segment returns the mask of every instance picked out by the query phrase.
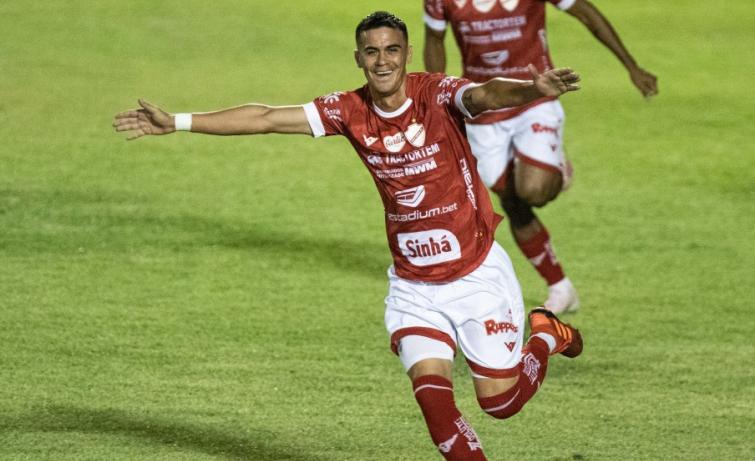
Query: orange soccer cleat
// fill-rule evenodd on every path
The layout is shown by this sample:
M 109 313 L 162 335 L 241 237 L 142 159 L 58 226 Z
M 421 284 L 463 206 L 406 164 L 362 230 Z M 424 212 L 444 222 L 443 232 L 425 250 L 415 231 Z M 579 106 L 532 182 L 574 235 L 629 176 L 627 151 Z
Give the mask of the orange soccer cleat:
M 529 314 L 529 318 L 532 336 L 538 333 L 544 333 L 553 337 L 556 343 L 555 347 L 551 350 L 551 355 L 559 353 L 567 357 L 572 358 L 579 356 L 582 352 L 583 346 L 582 336 L 578 330 L 570 325 L 560 321 L 554 313 L 544 308 L 535 308 Z

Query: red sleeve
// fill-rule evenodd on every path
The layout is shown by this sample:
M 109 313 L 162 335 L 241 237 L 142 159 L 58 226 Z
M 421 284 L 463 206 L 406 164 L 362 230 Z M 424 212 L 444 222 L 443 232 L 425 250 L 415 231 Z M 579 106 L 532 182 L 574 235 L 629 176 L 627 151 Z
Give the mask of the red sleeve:
M 444 0 L 424 0 L 424 10 L 425 14 L 433 19 L 437 20 L 446 21 L 445 12 Z
M 470 117 L 469 113 L 463 105 L 462 100 L 463 90 L 474 84 L 469 80 L 464 78 L 460 78 L 452 76 L 440 76 L 430 84 L 431 91 L 435 93 L 435 100 L 437 104 L 446 106 L 448 110 L 466 117 Z
M 317 98 L 311 103 L 304 106 L 307 117 L 315 137 L 324 136 L 329 136 L 343 134 L 345 130 L 344 117 L 346 112 L 344 105 L 346 93 L 340 92 L 335 92 L 330 94 Z

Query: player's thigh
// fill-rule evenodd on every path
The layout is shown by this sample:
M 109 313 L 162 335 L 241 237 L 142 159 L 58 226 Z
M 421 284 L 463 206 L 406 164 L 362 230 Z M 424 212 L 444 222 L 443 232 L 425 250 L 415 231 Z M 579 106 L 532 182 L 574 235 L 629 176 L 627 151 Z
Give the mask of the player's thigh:
M 390 337 L 391 348 L 399 357 L 404 367 L 407 371 L 420 362 L 430 359 L 446 360 L 452 362 L 456 352 L 457 336 L 454 326 L 444 314 L 434 309 L 431 300 L 435 286 L 409 281 L 398 277 L 389 270 L 389 292 L 386 298 L 385 324 Z
M 515 133 L 513 139 L 516 160 L 515 173 L 515 179 L 517 190 L 517 195 L 526 199 L 530 198 L 536 202 L 551 200 L 561 191 L 562 173 L 565 167 L 565 160 L 563 144 L 564 113 L 559 101 L 551 101 L 535 106 L 516 117 Z
M 523 345 L 523 335 L 525 326 L 523 301 L 519 284 L 508 256 L 499 244 L 495 243 L 484 263 L 471 274 L 461 279 L 457 291 L 457 299 L 453 303 L 453 313 L 449 314 L 456 327 L 458 344 L 466 359 L 475 378 L 506 379 L 518 375 L 517 369 Z
M 488 124 L 466 124 L 467 137 L 473 154 L 476 158 L 478 171 L 486 187 L 493 187 L 505 173 L 507 168 L 513 159 L 513 138 L 514 130 L 507 121 Z

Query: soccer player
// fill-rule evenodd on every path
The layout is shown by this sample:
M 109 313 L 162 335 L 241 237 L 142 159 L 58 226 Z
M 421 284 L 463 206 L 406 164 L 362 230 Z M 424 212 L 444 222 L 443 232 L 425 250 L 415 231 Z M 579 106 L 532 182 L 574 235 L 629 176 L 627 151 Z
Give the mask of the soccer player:
M 249 104 L 215 112 L 173 115 L 140 99 L 141 108 L 116 115 L 115 130 L 131 132 L 129 139 L 171 133 L 180 130 L 219 135 L 274 133 L 346 136 L 371 174 L 385 207 L 385 224 L 392 256 L 385 319 L 393 351 L 398 355 L 413 384 L 414 394 L 426 421 L 432 440 L 447 460 L 486 460 L 479 438 L 454 405 L 452 377 L 453 360 L 458 346 L 468 361 L 481 407 L 496 419 L 515 415 L 544 382 L 549 356 L 558 353 L 573 358 L 582 352 L 582 339 L 578 331 L 545 309 L 533 309 L 528 316 L 532 334 L 524 343 L 524 309 L 520 288 L 507 254 L 494 240 L 494 231 L 501 218 L 494 213 L 488 194 L 476 171 L 475 160 L 464 135 L 464 119 L 489 110 L 528 103 L 542 97 L 554 97 L 577 89 L 578 76 L 567 68 L 539 73 L 533 68 L 530 80 L 493 79 L 481 85 L 439 74 L 407 73 L 406 67 L 411 55 L 405 23 L 387 12 L 375 12 L 357 25 L 355 58 L 368 83 L 355 91 L 330 93 L 304 105 L 274 107 L 258 104 Z
M 566 161 L 562 144 L 564 121 L 564 112 L 556 96 L 547 96 L 522 106 L 483 113 L 467 121 L 467 134 L 473 153 L 478 160 L 478 169 L 484 183 L 499 195 L 515 241 L 549 287 L 544 306 L 555 313 L 578 310 L 579 305 L 576 290 L 556 258 L 547 229 L 534 213 L 533 207 L 540 207 L 555 199 L 571 179 L 571 165 Z M 541 72 L 552 68 L 545 31 L 545 0 L 424 0 L 425 41 L 424 58 L 426 70 L 430 72 L 445 72 L 446 58 L 444 39 L 446 28 L 450 25 L 462 56 L 463 76 L 475 82 L 484 82 L 493 77 L 528 78 L 530 63 Z M 625 66 L 633 83 L 645 97 L 657 94 L 656 77 L 638 66 L 606 18 L 587 0 L 546 0 L 581 21 Z

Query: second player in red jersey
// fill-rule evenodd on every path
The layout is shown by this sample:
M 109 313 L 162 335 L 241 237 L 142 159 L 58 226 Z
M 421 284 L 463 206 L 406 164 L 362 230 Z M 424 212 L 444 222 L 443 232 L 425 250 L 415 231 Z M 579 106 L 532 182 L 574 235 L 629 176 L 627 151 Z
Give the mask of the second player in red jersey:
M 547 229 L 534 213 L 533 208 L 542 206 L 555 199 L 571 179 L 571 165 L 566 159 L 562 143 L 565 117 L 561 103 L 554 97 L 545 97 L 521 106 L 486 112 L 468 119 L 467 135 L 478 164 L 478 170 L 485 184 L 499 195 L 514 237 L 520 248 L 549 286 L 549 294 L 543 305 L 555 312 L 576 310 L 579 305 L 574 286 L 565 275 L 552 247 Z M 588 0 L 424 0 L 424 21 L 426 25 L 424 56 L 426 69 L 432 72 L 444 72 L 446 67 L 445 30 L 450 27 L 461 53 L 464 77 L 476 82 L 485 82 L 492 78 L 527 78 L 529 65 L 533 65 L 541 72 L 553 68 L 549 53 L 545 19 L 547 2 L 567 12 L 585 24 L 597 38 L 609 48 L 626 67 L 633 82 L 645 97 L 657 92 L 655 77 L 638 66 L 604 16 Z

